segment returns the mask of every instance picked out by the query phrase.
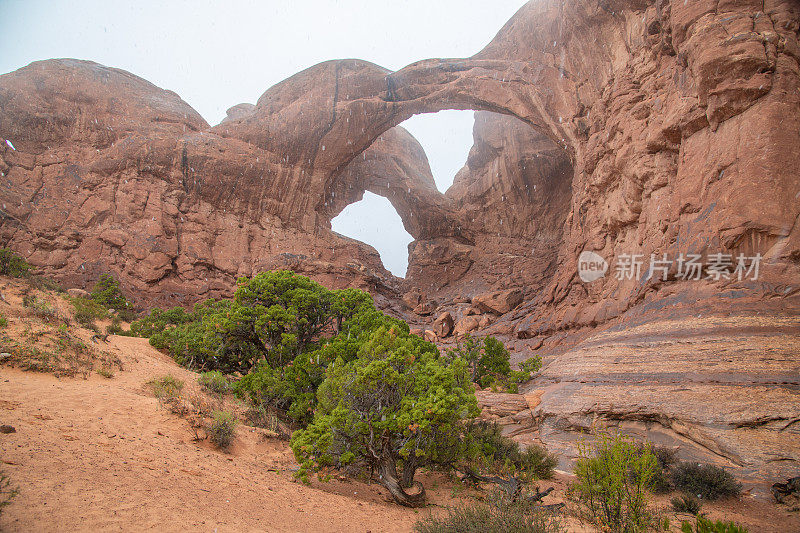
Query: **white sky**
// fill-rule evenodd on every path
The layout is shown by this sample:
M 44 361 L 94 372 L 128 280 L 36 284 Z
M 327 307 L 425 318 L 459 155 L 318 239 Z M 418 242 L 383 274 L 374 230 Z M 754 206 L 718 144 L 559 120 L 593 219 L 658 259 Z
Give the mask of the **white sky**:
M 152 0 L 0 0 L 0 73 L 9 72 L 36 60 L 60 57 L 87 59 L 109 66 L 125 69 L 181 96 L 213 125 L 222 120 L 228 107 L 243 102 L 254 103 L 267 88 L 301 70 L 327 59 L 358 58 L 395 70 L 417 60 L 435 57 L 467 57 L 482 49 L 525 1 L 521 0 L 275 0 L 252 1 Z M 417 116 L 403 124 L 419 139 L 427 153 L 440 191 L 448 188 L 456 171 L 463 165 L 471 142 L 472 116 L 470 112 L 445 112 L 432 116 Z M 391 259 L 382 253 L 386 266 L 395 273 L 405 273 L 405 265 L 398 262 L 396 252 Z M 407 261 L 405 244 L 395 243 L 401 249 L 402 261 Z M 384 235 L 381 240 L 391 242 L 394 237 Z M 357 234 L 345 233 L 353 237 L 368 242 Z M 377 215 L 377 204 L 369 212 Z

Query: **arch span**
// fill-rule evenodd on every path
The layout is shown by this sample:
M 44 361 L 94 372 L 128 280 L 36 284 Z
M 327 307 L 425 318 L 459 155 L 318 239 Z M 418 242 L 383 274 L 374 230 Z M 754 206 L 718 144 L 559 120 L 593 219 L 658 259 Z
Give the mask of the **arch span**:
M 291 217 L 299 219 L 312 210 L 321 214 L 316 224 L 323 224 L 329 219 L 324 206 L 336 188 L 335 179 L 384 133 L 414 115 L 452 109 L 490 111 L 514 116 L 538 130 L 564 149 L 575 162 L 580 146 L 572 123 L 577 105 L 573 82 L 558 69 L 546 63 L 480 59 L 430 59 L 412 64 L 394 73 L 367 61 L 343 60 L 325 62 L 309 68 L 267 90 L 259 99 L 255 107 L 215 127 L 216 134 L 240 139 L 274 153 L 281 154 L 284 161 L 301 169 L 294 185 L 302 190 L 309 203 L 295 206 Z M 433 195 L 420 194 L 439 212 L 447 202 Z M 451 234 L 458 233 L 452 223 L 442 223 L 437 229 Z M 409 232 L 416 237 L 423 234 L 421 229 L 408 227 Z

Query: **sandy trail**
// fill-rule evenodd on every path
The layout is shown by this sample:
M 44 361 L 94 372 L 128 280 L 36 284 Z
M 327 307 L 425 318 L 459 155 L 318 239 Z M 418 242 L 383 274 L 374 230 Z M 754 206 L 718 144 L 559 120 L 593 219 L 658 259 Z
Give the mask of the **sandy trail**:
M 94 374 L 88 379 L 58 379 L 53 376 L 0 367 L 0 423 L 13 425 L 18 432 L 0 436 L 0 466 L 22 490 L 0 519 L 0 529 L 14 531 L 110 530 L 209 531 L 410 531 L 419 514 L 386 502 L 376 487 L 357 483 L 332 483 L 324 491 L 294 483 L 289 472 L 280 471 L 294 464 L 285 443 L 263 438 L 256 430 L 241 425 L 231 455 L 194 442 L 187 422 L 161 407 L 143 385 L 147 380 L 170 373 L 193 383 L 197 376 L 175 365 L 170 359 L 151 348 L 145 339 L 109 337 L 109 347 L 120 355 L 125 369 L 110 380 Z

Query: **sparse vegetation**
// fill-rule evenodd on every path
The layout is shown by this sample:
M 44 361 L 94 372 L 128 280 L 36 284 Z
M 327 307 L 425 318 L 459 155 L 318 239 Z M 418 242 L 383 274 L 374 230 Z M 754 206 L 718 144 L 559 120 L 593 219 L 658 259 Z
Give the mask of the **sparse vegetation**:
M 16 339 L 4 334 L 0 339 L 0 351 L 11 354 L 4 362 L 31 371 L 52 373 L 57 376 L 70 376 L 81 375 L 86 379 L 97 364 L 109 369 L 122 366 L 121 361 L 113 354 L 96 350 L 71 333 L 65 323 L 54 329 L 45 325 L 39 329 L 27 329 L 22 333 L 23 337 Z
M 11 500 L 19 494 L 19 488 L 12 488 L 11 479 L 2 471 L 0 471 L 0 514 L 1 516 L 5 507 L 11 504 Z
M 17 278 L 27 277 L 32 267 L 29 263 L 12 251 L 6 248 L 0 248 L 0 274 Z
M 738 525 L 731 521 L 726 522 L 722 521 L 713 521 L 702 516 L 697 516 L 694 526 L 688 521 L 684 521 L 681 526 L 681 533 L 749 533 L 745 527 Z
M 251 406 L 245 413 L 244 415 L 249 425 L 265 429 L 278 435 L 289 437 L 282 432 L 280 426 L 277 415 L 272 411 L 263 405 Z
M 719 467 L 712 465 L 706 465 L 690 462 L 679 462 L 672 471 L 672 481 L 676 489 L 705 500 L 716 500 L 721 498 L 738 496 L 741 491 L 741 485 L 730 473 Z
M 517 476 L 526 481 L 532 481 L 536 479 L 552 479 L 558 459 L 539 446 L 532 445 L 523 449 L 516 441 L 502 435 L 502 428 L 494 422 L 476 421 L 466 423 L 465 438 L 466 451 L 465 455 L 468 459 L 468 466 L 483 472 L 494 472 L 512 476 Z
M 523 502 L 519 502 L 511 504 L 501 501 L 494 505 L 488 504 L 476 504 L 449 509 L 447 515 L 437 518 L 430 514 L 415 523 L 415 531 L 419 533 L 504 533 L 508 532 L 523 533 L 555 533 L 564 531 L 557 520 Z
M 206 390 L 215 394 L 224 394 L 230 391 L 231 385 L 227 377 L 219 371 L 210 371 L 201 373 L 198 379 L 199 384 Z
M 112 323 L 106 327 L 106 335 L 124 335 L 125 333 L 121 326 L 121 319 L 117 316 L 112 317 Z
M 9 323 L 7 318 L 1 314 L 0 315 L 0 328 L 4 328 L 8 327 Z
M 656 457 L 646 448 L 642 451 L 629 439 L 620 435 L 600 433 L 593 445 L 579 444 L 579 458 L 575 466 L 576 482 L 569 487 L 569 495 L 579 506 L 579 513 L 605 531 L 620 533 L 631 533 L 644 531 L 655 522 L 648 508 L 649 494 L 653 486 L 653 477 L 657 467 Z
M 696 499 L 690 495 L 682 495 L 671 498 L 671 503 L 673 508 L 676 512 L 689 513 L 695 515 L 699 514 L 701 507 L 701 503 Z
M 147 382 L 147 383 L 152 389 L 155 396 L 161 401 L 173 399 L 179 396 L 184 386 L 184 382 L 170 374 L 168 374 L 159 378 L 155 378 Z
M 22 300 L 23 307 L 28 308 L 31 315 L 45 322 L 52 322 L 58 320 L 58 315 L 51 303 L 44 298 L 33 294 L 26 294 Z
M 208 431 L 212 443 L 221 449 L 228 448 L 234 439 L 237 422 L 236 416 L 231 413 L 224 411 L 215 411 L 213 414 L 213 420 Z

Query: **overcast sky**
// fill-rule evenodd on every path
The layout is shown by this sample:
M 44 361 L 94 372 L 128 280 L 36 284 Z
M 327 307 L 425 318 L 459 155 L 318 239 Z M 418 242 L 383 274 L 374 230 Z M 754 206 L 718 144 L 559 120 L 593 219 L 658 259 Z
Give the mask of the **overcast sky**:
M 358 58 L 395 70 L 417 60 L 434 57 L 467 57 L 482 49 L 525 1 L 521 0 L 277 0 L 250 1 L 90 0 L 57 1 L 29 0 L 0 0 L 0 73 L 9 72 L 37 60 L 59 57 L 87 59 L 131 72 L 180 95 L 212 125 L 222 120 L 228 107 L 243 102 L 254 103 L 267 88 L 301 70 L 327 59 Z M 404 124 L 425 147 L 440 191 L 446 189 L 465 160 L 471 143 L 472 112 L 444 112 L 434 115 L 417 115 Z M 406 251 L 398 216 L 392 225 L 384 222 L 384 207 L 368 197 L 364 206 L 351 206 L 336 220 L 336 230 L 376 246 L 388 268 L 398 275 L 405 275 Z M 377 238 L 361 236 L 366 228 L 374 230 L 378 221 L 385 230 Z

